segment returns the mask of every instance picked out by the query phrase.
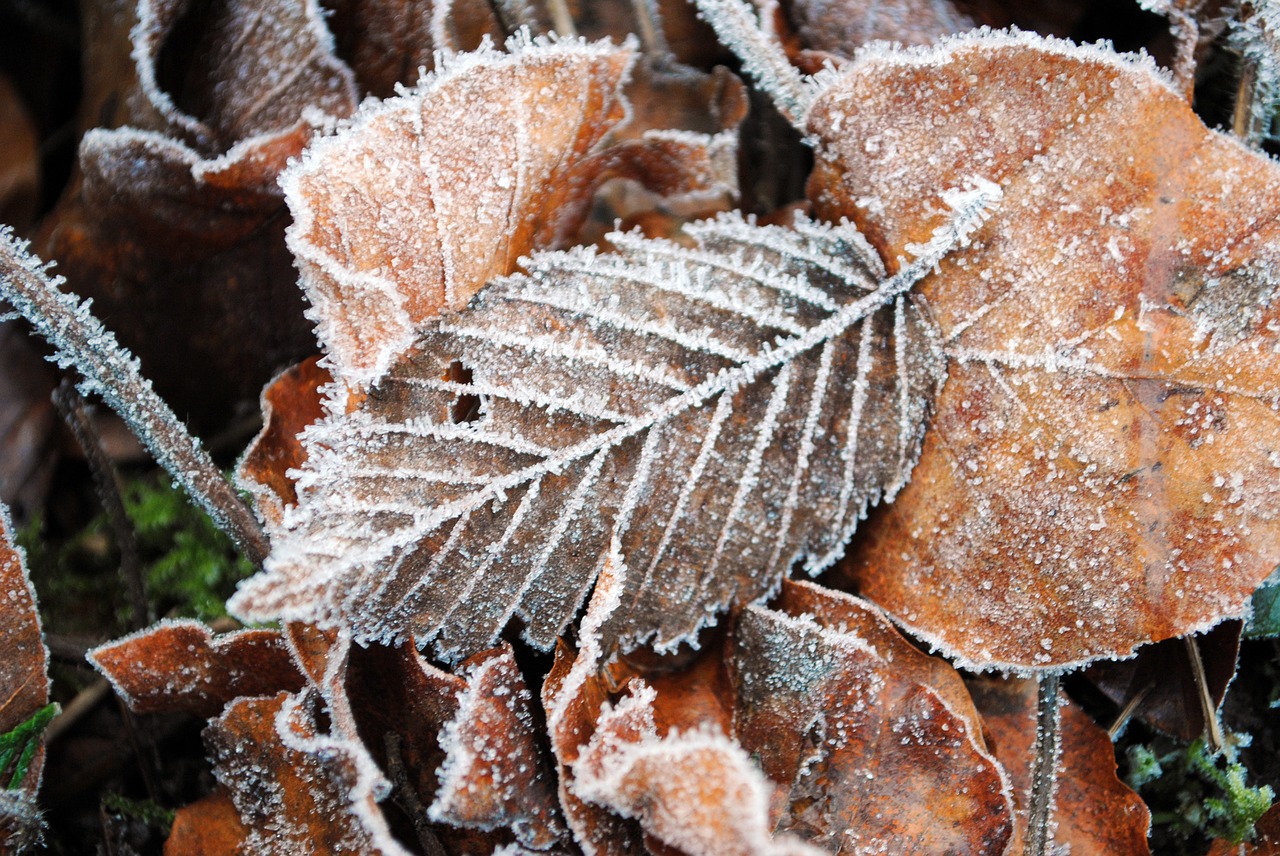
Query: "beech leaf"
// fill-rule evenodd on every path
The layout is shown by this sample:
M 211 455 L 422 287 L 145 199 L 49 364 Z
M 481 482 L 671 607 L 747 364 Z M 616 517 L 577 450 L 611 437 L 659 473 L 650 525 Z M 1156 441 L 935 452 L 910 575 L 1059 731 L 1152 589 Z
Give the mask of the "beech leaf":
M 690 226 L 696 249 L 626 233 L 609 236 L 616 254 L 581 249 L 532 257 L 525 274 L 493 282 L 463 311 L 424 326 L 413 354 L 366 394 L 330 404 L 331 415 L 305 433 L 308 459 L 297 485 L 299 505 L 287 512 L 265 572 L 241 585 L 229 608 L 248 619 L 275 617 L 351 627 L 358 640 L 433 639 L 442 656 L 455 660 L 486 647 L 515 614 L 522 618 L 525 638 L 545 650 L 569 624 L 614 544 L 625 560 L 624 607 L 603 630 L 607 647 L 652 641 L 662 651 L 684 642 L 728 605 L 753 600 L 773 589 L 796 562 L 813 574 L 835 561 L 868 505 L 893 496 L 907 479 L 941 370 L 930 321 L 904 293 L 981 223 L 995 190 L 983 182 L 976 189 L 945 194 L 953 210 L 896 276 L 888 278 L 856 230 L 798 220 L 794 229 L 756 226 L 732 215 Z
M 1274 271 L 1280 258 L 1280 166 L 1206 127 L 1150 61 L 1023 34 L 979 32 L 919 50 L 868 49 L 839 74 L 825 77 L 807 122 L 819 148 L 809 192 L 822 218 L 852 217 L 887 258 L 927 232 L 936 217 L 927 190 L 979 169 L 1002 185 L 1006 199 L 979 239 L 943 273 L 919 284 L 943 336 L 948 375 L 912 481 L 866 532 L 847 568 L 853 584 L 924 639 L 977 668 L 1052 669 L 1132 653 L 1140 644 L 1198 631 L 1244 612 L 1254 590 L 1280 561 L 1280 353 Z

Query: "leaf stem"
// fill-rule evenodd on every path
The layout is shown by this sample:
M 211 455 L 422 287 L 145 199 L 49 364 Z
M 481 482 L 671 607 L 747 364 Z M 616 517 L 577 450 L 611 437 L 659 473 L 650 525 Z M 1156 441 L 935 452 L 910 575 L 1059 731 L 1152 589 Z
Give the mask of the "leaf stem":
M 1060 675 L 1048 672 L 1038 678 L 1037 728 L 1034 757 L 1032 767 L 1030 802 L 1027 819 L 1026 856 L 1045 856 L 1052 842 L 1052 820 L 1058 749 L 1059 751 L 1060 705 L 1059 697 Z
M 1225 742 L 1218 716 L 1217 708 L 1212 698 L 1205 669 L 1197 641 L 1192 635 L 1183 638 L 1191 668 L 1192 675 L 1205 724 L 1205 737 L 1211 753 L 1216 754 L 1222 751 Z
M 8 228 L 0 229 L 0 296 L 12 304 L 55 348 L 54 359 L 65 368 L 74 367 L 85 377 L 81 389 L 101 395 L 163 466 L 208 513 L 213 521 L 232 538 L 246 557 L 259 566 L 269 551 L 269 542 L 254 514 L 241 499 L 201 445 L 140 373 L 138 362 L 90 312 L 88 303 L 58 289 L 62 277 L 50 278 L 46 268 Z

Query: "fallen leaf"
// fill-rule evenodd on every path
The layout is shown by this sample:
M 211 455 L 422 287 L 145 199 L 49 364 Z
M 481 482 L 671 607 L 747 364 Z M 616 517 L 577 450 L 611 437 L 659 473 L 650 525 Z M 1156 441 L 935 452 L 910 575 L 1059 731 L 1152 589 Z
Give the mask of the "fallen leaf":
M 301 441 L 302 430 L 321 419 L 324 414 L 322 389 L 332 382 L 332 374 L 319 364 L 319 357 L 312 357 L 278 375 L 262 392 L 260 404 L 264 424 L 262 429 L 247 448 L 236 470 L 237 483 L 253 496 L 256 512 L 274 525 L 280 525 L 285 507 L 297 504 L 295 480 L 289 471 L 301 468 L 308 455 Z
M 1013 831 L 1013 809 L 1008 783 L 1001 768 L 986 751 L 970 700 L 957 712 L 926 683 L 920 683 L 898 662 L 891 662 L 856 631 L 808 614 L 792 615 L 758 606 L 749 606 L 736 624 L 731 660 L 737 694 L 735 729 L 739 741 L 787 796 L 777 826 L 831 852 L 1003 853 Z M 900 658 L 907 643 L 899 638 L 888 649 Z M 868 610 L 849 597 L 842 608 Z
M 930 322 L 902 293 L 984 215 L 987 188 L 947 196 L 959 210 L 900 275 L 888 280 L 856 231 L 798 220 L 794 230 L 755 226 L 731 216 L 691 226 L 698 249 L 622 234 L 609 236 L 616 254 L 581 249 L 529 259 L 527 274 L 491 283 L 466 310 L 424 326 L 413 355 L 347 410 L 339 401 L 306 435 L 310 455 L 298 484 L 299 503 L 276 536 L 266 572 L 242 584 L 229 607 L 244 618 L 277 617 L 351 627 L 360 641 L 415 637 L 452 661 L 486 648 L 515 614 L 525 620 L 524 639 L 545 650 L 572 620 L 612 543 L 626 556 L 625 603 L 605 627 L 606 646 L 630 648 L 650 639 L 660 652 L 679 645 L 731 604 L 752 601 L 769 591 L 797 562 L 812 574 L 834 561 L 868 505 L 894 495 L 907 477 L 939 373 Z
M 810 190 L 819 217 L 852 217 L 889 259 L 939 222 L 930 190 L 975 173 L 1002 184 L 1006 200 L 967 251 L 954 255 L 918 287 L 942 333 L 949 373 L 910 485 L 864 532 L 846 567 L 849 582 L 922 638 L 975 668 L 1052 669 L 1131 653 L 1141 644 L 1202 630 L 1243 611 L 1252 592 L 1280 560 L 1277 463 L 1280 459 L 1280 361 L 1272 299 L 1280 180 L 1275 163 L 1204 127 L 1149 61 L 1020 34 L 981 33 L 927 49 L 870 51 L 826 83 L 807 120 L 819 144 Z
M 222 425 L 240 401 L 257 395 L 267 378 L 315 350 L 283 234 L 288 219 L 276 178 L 288 159 L 297 156 L 316 128 L 352 112 L 357 98 L 350 71 L 336 58 L 315 1 L 241 0 L 215 5 L 145 0 L 132 33 L 139 89 L 126 99 L 125 127 L 90 130 L 80 142 L 79 174 L 55 212 L 43 221 L 36 243 L 83 296 L 94 298 L 96 312 L 138 357 L 164 398 L 203 428 Z
M 215 637 L 207 625 L 191 620 L 168 620 L 89 651 L 85 658 L 111 682 L 114 690 L 135 714 L 184 711 L 208 718 L 216 715 L 236 697 L 270 695 L 283 690 L 293 692 L 300 690 L 304 682 L 279 631 L 271 630 L 244 630 Z
M 48 654 L 42 639 L 40 617 L 36 607 L 35 593 L 28 576 L 22 551 L 14 545 L 12 528 L 7 509 L 0 506 L 0 651 L 5 652 L 0 672 L 0 844 L 16 853 L 38 840 L 41 826 L 35 800 L 41 781 L 45 752 L 42 734 L 44 727 L 57 711 L 57 706 L 49 704 Z
M 631 48 L 566 40 L 551 44 L 514 38 L 505 54 L 489 49 L 454 55 L 412 90 L 396 98 L 368 104 L 349 127 L 312 143 L 304 159 L 281 179 L 295 221 L 287 236 L 313 307 L 310 313 L 338 379 L 365 387 L 382 377 L 396 358 L 412 346 L 421 326 L 445 309 L 459 309 L 489 279 L 512 272 L 519 257 L 533 249 L 559 244 L 572 234 L 584 219 L 594 186 L 615 174 L 647 180 L 662 192 L 686 192 L 718 186 L 722 177 L 713 164 L 724 155 L 709 150 L 690 170 L 680 164 L 709 146 L 724 148 L 724 142 L 686 135 L 607 148 L 600 141 L 627 113 L 619 90 L 635 57 Z
M 387 793 L 387 784 L 365 750 L 353 740 L 320 734 L 315 719 L 316 696 L 312 693 L 293 695 L 282 692 L 271 698 L 238 698 L 206 729 L 205 738 L 217 780 L 238 810 L 242 828 L 248 833 L 236 851 L 270 854 L 396 854 L 408 853 L 393 838 L 375 802 Z
M 164 856 L 225 856 L 239 852 L 237 849 L 250 833 L 241 822 L 238 810 L 228 795 L 222 791 L 217 791 L 201 799 L 176 810 L 169 836 L 165 841 Z
M 1114 748 L 1106 733 L 1064 695 L 1060 696 L 1060 742 L 1054 808 L 1054 847 L 1066 847 L 1073 856 L 1124 856 L 1128 854 L 1148 854 L 1147 838 L 1150 825 L 1150 813 L 1140 797 L 1117 778 Z M 1035 680 L 1019 679 L 976 678 L 969 681 L 970 690 L 992 738 L 994 753 L 1012 780 L 1014 801 L 1018 807 L 1016 834 L 1009 847 L 1008 853 L 1022 853 L 1026 831 L 1026 813 L 1030 800 L 1030 765 L 1035 753 L 1037 688 Z

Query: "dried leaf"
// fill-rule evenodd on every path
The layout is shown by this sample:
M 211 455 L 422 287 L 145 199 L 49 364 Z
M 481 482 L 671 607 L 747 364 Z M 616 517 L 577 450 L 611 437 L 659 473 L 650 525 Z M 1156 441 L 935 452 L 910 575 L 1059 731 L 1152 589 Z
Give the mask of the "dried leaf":
M 928 190 L 975 171 L 1003 185 L 1007 200 L 971 246 L 919 286 L 943 335 L 950 370 L 912 482 L 867 532 L 848 568 L 855 585 L 923 638 L 976 667 L 1046 668 L 1129 654 L 1141 644 L 1206 628 L 1243 611 L 1251 593 L 1280 560 L 1277 466 L 1280 462 L 1280 359 L 1273 301 L 1280 167 L 1205 128 L 1148 61 L 1025 35 L 988 33 L 950 40 L 936 49 L 869 52 L 827 83 L 807 120 L 820 145 L 810 190 L 820 217 L 852 216 L 888 258 L 927 232 L 936 217 Z
M 273 525 L 280 525 L 285 506 L 297 505 L 295 481 L 289 470 L 301 468 L 307 455 L 299 437 L 304 429 L 324 416 L 322 389 L 333 381 L 331 374 L 319 364 L 319 357 L 312 357 L 278 375 L 262 392 L 261 407 L 264 426 L 246 450 L 236 470 L 237 483 L 253 495 L 255 510 Z
M 529 693 L 509 645 L 475 657 L 463 664 L 468 686 L 457 696 L 457 714 L 446 723 L 439 740 L 447 755 L 439 770 L 440 786 L 427 814 L 437 822 L 489 830 L 511 827 L 521 845 L 534 850 L 547 850 L 565 835 L 556 799 L 554 774 L 539 748 Z
M 1120 856 L 1149 853 L 1147 842 L 1151 814 L 1139 796 L 1117 778 L 1114 748 L 1106 733 L 1064 695 L 1061 699 L 1061 745 L 1055 795 L 1054 821 L 1057 825 L 1054 842 L 1057 847 L 1067 847 L 1073 856 Z M 1012 781 L 1014 799 L 1019 809 L 1016 835 L 1009 848 L 1010 853 L 1023 853 L 1027 807 L 1030 802 L 1030 761 L 1034 753 L 1037 689 L 1035 680 L 982 678 L 970 680 L 970 689 L 992 737 L 995 753 Z
M 243 584 L 229 606 L 241 615 L 349 625 L 361 641 L 413 636 L 452 660 L 484 648 L 515 614 L 525 619 L 524 638 L 545 649 L 573 618 L 612 544 L 626 557 L 624 604 L 605 629 L 606 645 L 633 646 L 650 638 L 663 651 L 689 638 L 730 604 L 754 600 L 774 587 L 797 561 L 812 574 L 834 560 L 868 505 L 896 493 L 908 475 L 939 371 L 929 322 L 902 293 L 982 218 L 989 196 L 983 188 L 946 197 L 958 209 L 899 276 L 883 281 L 879 263 L 855 230 L 798 221 L 795 230 L 754 226 L 730 216 L 694 227 L 697 250 L 620 233 L 610 236 L 615 255 L 582 249 L 530 259 L 528 274 L 493 283 L 463 312 L 427 325 L 413 355 L 358 402 L 330 404 L 332 415 L 306 432 L 309 460 L 265 573 Z
M 40 785 L 45 753 L 42 731 L 58 708 L 49 704 L 48 653 L 44 645 L 34 589 L 28 576 L 22 551 L 15 545 L 7 508 L 0 506 L 0 650 L 5 654 L 0 669 L 0 847 L 9 852 L 21 852 L 38 840 L 41 824 L 36 807 L 36 795 Z
M 203 717 L 216 716 L 230 700 L 243 696 L 260 696 L 301 689 L 304 682 L 279 631 L 270 630 L 246 630 L 214 637 L 210 628 L 195 620 L 166 621 L 99 647 L 85 655 L 89 662 L 110 680 L 116 692 L 135 713 L 186 711 Z
M 599 145 L 609 130 L 626 116 L 627 106 L 619 91 L 633 61 L 632 49 L 570 40 L 547 44 L 515 38 L 504 55 L 490 49 L 456 55 L 404 96 L 367 104 L 351 126 L 313 143 L 304 159 L 282 181 L 295 221 L 288 234 L 321 337 L 339 379 L 362 386 L 375 382 L 414 341 L 420 326 L 444 310 L 460 308 L 488 279 L 510 273 L 523 253 L 563 242 L 581 224 L 595 184 L 615 174 L 647 180 L 664 193 L 714 187 L 722 171 L 714 167 L 724 146 L 704 137 L 660 137 L 654 145 L 629 144 L 613 150 Z M 710 146 L 699 162 L 681 170 L 681 161 Z
M 1115 662 L 1101 661 L 1090 666 L 1083 674 L 1121 709 L 1126 709 L 1137 699 L 1137 705 L 1129 713 L 1161 731 L 1189 742 L 1206 733 L 1206 724 L 1199 686 L 1185 639 L 1169 639 L 1141 648 L 1135 658 Z M 1237 619 L 1223 622 L 1204 634 L 1193 638 L 1203 665 L 1208 696 L 1215 710 L 1220 707 L 1236 671 L 1242 625 Z
M 737 695 L 735 726 L 739 741 L 787 796 L 777 829 L 787 830 L 828 851 L 952 853 L 1003 853 L 1013 829 L 1013 806 L 1005 774 L 985 749 L 970 701 L 957 712 L 929 684 L 917 682 L 902 655 L 906 640 L 896 639 L 887 649 L 897 662 L 889 661 L 854 629 L 807 614 L 792 615 L 752 605 L 744 611 L 735 630 L 732 659 Z M 867 610 L 848 597 L 835 610 Z
M 236 806 L 225 792 L 216 791 L 201 799 L 176 810 L 169 836 L 165 841 L 164 856 L 225 856 L 239 852 L 237 848 L 250 835 L 242 823 Z
M 237 851 L 273 854 L 405 854 L 405 850 L 393 840 L 375 801 L 387 792 L 386 782 L 364 749 L 352 740 L 319 734 L 313 711 L 316 702 L 313 694 L 293 695 L 282 693 L 270 698 L 242 698 L 232 703 L 205 731 L 205 740 L 214 764 L 214 774 L 235 805 L 247 835 Z

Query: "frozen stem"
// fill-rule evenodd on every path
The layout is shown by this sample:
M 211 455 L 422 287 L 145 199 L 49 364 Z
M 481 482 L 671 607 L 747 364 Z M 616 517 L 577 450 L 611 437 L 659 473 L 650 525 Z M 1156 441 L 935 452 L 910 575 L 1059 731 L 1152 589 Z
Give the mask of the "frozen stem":
M 721 42 L 731 49 L 743 63 L 743 68 L 771 98 L 777 108 L 791 124 L 802 131 L 804 117 L 812 103 L 813 97 L 800 73 L 789 61 L 780 43 L 763 29 L 755 9 L 743 0 L 694 0 L 699 14 L 715 31 Z
M 1026 856 L 1046 856 L 1053 839 L 1052 820 L 1060 726 L 1059 690 L 1060 676 L 1055 673 L 1041 675 L 1038 680 L 1037 727 L 1034 758 L 1032 765 L 1030 802 L 1027 819 Z
M 1197 642 L 1193 636 L 1187 636 L 1183 638 L 1191 668 L 1193 679 L 1205 724 L 1205 737 L 1210 751 L 1214 754 L 1221 752 L 1225 744 L 1225 740 L 1218 717 L 1218 713 L 1210 692 L 1207 676 Z
M 61 277 L 51 278 L 43 265 L 8 228 L 0 229 L 0 297 L 12 304 L 55 348 L 55 358 L 61 366 L 78 370 L 85 379 L 80 388 L 99 395 L 115 410 L 160 463 L 208 513 L 214 522 L 234 540 L 241 551 L 255 564 L 261 564 L 269 549 L 267 538 L 252 511 L 247 507 L 200 444 L 187 430 L 139 371 L 138 363 L 77 297 L 60 291 Z

